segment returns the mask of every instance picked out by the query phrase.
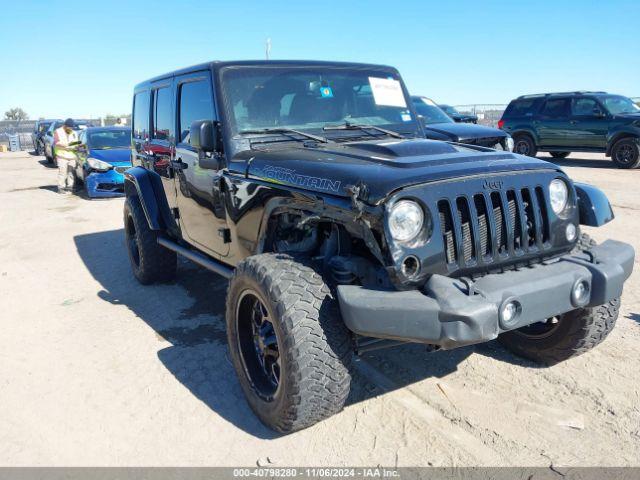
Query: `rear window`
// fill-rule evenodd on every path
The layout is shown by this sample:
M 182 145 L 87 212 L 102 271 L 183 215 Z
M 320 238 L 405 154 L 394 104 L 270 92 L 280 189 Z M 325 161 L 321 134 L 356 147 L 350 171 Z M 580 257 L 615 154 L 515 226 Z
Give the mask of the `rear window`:
M 504 114 L 504 117 L 520 117 L 531 116 L 534 114 L 539 98 L 531 98 L 529 99 L 523 99 L 513 100 L 508 106 Z

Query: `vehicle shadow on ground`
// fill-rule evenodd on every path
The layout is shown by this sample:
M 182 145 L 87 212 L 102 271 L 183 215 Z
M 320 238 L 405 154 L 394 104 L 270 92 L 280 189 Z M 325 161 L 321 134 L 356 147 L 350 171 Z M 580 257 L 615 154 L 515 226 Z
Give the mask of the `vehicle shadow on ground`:
M 41 159 L 43 160 L 39 160 L 38 163 L 46 168 L 53 169 L 57 169 L 57 167 L 53 162 L 49 163 L 46 159 Z
M 77 250 L 86 267 L 101 286 L 98 296 L 106 302 L 127 307 L 155 331 L 159 340 L 171 344 L 158 352 L 158 358 L 174 377 L 199 399 L 216 413 L 243 430 L 259 438 L 274 438 L 278 435 L 262 425 L 247 405 L 228 355 L 224 317 L 227 280 L 185 260 L 179 261 L 178 276 L 173 284 L 142 286 L 132 276 L 125 246 L 123 229 L 81 235 L 74 237 Z M 408 345 L 366 353 L 361 359 L 372 367 L 376 375 L 371 375 L 358 366 L 359 362 L 354 362 L 352 388 L 347 404 L 354 404 L 398 388 L 433 377 L 441 378 L 455 372 L 459 364 L 475 351 L 505 361 L 518 361 L 498 346 L 468 347 L 445 352 L 428 353 L 423 345 Z
M 629 313 L 631 314 L 627 315 L 627 318 L 636 322 L 639 324 L 640 324 L 640 314 L 636 313 Z

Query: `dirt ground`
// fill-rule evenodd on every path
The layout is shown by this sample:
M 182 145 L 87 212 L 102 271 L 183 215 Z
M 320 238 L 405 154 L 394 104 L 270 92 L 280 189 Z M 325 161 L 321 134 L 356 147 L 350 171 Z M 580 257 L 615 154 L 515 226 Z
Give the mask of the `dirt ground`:
M 142 287 L 131 276 L 123 241 L 121 199 L 90 201 L 80 196 L 63 197 L 55 194 L 56 172 L 36 156 L 4 153 L 0 155 L 0 336 L 0 465 L 129 466 L 171 465 L 246 466 L 265 465 L 506 466 L 640 465 L 640 265 L 627 284 L 617 327 L 605 342 L 592 352 L 550 368 L 539 368 L 508 353 L 495 342 L 446 352 L 427 353 L 423 346 L 413 345 L 371 353 L 357 361 L 357 375 L 345 412 L 304 431 L 281 437 L 262 426 L 247 406 L 228 358 L 223 322 L 225 280 L 184 261 L 174 285 Z M 561 163 L 572 178 L 598 185 L 610 196 L 617 220 L 590 233 L 598 240 L 613 238 L 632 243 L 640 253 L 640 171 L 620 171 L 599 155 L 573 155 Z

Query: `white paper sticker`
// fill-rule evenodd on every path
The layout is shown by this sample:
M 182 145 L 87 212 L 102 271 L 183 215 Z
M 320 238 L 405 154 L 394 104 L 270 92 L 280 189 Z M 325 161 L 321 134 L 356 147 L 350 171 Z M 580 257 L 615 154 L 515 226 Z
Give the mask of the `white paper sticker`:
M 392 106 L 406 108 L 407 106 L 400 82 L 394 79 L 371 77 L 369 77 L 369 81 L 372 91 L 375 103 L 382 106 Z

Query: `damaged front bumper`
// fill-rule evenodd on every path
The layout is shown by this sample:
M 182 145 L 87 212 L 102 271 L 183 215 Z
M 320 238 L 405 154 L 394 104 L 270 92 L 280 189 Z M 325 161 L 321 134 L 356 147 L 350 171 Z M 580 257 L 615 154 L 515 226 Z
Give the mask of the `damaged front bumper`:
M 94 198 L 116 197 L 124 195 L 124 177 L 123 173 L 117 170 L 124 170 L 130 167 L 130 165 L 122 166 L 123 167 L 117 166 L 105 172 L 90 172 L 85 178 L 87 193 L 89 197 Z
M 596 307 L 622 295 L 624 281 L 631 275 L 634 262 L 634 251 L 630 244 L 609 240 L 587 252 L 571 254 L 528 268 L 487 275 L 473 282 L 433 274 L 422 290 L 398 291 L 380 291 L 353 285 L 338 285 L 338 297 L 342 316 L 347 327 L 358 335 L 432 344 L 446 349 L 493 340 L 502 332 L 519 328 L 583 307 Z M 514 316 L 504 314 L 509 303 L 516 307 L 507 309 Z M 576 291 L 583 292 L 582 296 L 576 297 Z M 582 289 L 576 288 L 582 283 Z

